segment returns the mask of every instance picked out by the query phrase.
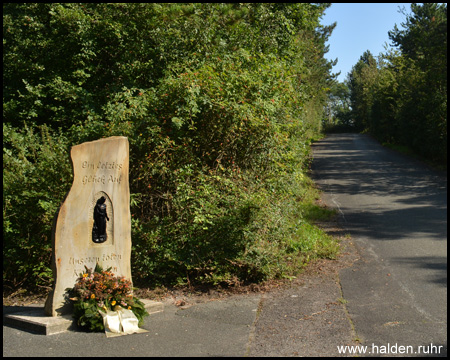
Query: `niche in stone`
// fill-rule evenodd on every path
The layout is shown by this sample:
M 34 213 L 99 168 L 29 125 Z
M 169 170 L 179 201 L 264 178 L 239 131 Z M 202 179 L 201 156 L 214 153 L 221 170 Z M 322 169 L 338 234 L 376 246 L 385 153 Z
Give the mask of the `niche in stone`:
M 92 217 L 92 221 L 91 225 L 92 231 L 92 242 L 96 244 L 104 244 L 108 239 L 108 244 L 113 244 L 113 230 L 114 226 L 113 221 L 113 208 L 111 200 L 109 196 L 105 192 L 101 191 L 94 194 L 94 200 L 92 201 L 92 205 L 89 210 Z

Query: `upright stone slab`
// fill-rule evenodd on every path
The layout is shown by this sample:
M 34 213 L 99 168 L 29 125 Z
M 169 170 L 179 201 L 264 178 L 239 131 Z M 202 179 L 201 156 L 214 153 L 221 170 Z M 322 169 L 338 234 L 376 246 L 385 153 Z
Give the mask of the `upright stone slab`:
M 118 136 L 85 143 L 71 147 L 71 159 L 74 173 L 73 184 L 60 209 L 54 224 L 52 233 L 53 249 L 52 265 L 54 277 L 54 286 L 46 301 L 45 310 L 46 314 L 52 316 L 62 315 L 69 311 L 70 307 L 65 304 L 66 288 L 72 288 L 79 274 L 84 271 L 85 265 L 89 268 L 94 268 L 97 263 L 104 268 L 112 267 L 112 272 L 117 276 L 123 276 L 131 281 L 131 268 L 130 264 L 131 248 L 131 226 L 129 180 L 129 146 L 127 138 Z

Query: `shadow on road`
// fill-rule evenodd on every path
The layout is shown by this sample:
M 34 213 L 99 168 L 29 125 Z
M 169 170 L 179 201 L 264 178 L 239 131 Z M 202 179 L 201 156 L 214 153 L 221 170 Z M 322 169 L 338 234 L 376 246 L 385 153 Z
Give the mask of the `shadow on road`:
M 446 239 L 447 213 L 447 183 L 446 179 L 404 155 L 395 152 L 389 149 L 382 148 L 376 141 L 368 137 L 363 137 L 364 141 L 360 141 L 360 137 L 350 136 L 343 136 L 329 138 L 313 145 L 315 153 L 320 152 L 320 157 L 315 158 L 313 164 L 313 175 L 319 169 L 320 186 L 326 193 L 344 195 L 357 198 L 362 202 L 355 212 L 353 208 L 340 208 L 345 214 L 346 220 L 354 225 L 351 229 L 358 235 L 363 236 L 376 231 L 376 239 L 379 240 L 424 234 L 440 240 Z

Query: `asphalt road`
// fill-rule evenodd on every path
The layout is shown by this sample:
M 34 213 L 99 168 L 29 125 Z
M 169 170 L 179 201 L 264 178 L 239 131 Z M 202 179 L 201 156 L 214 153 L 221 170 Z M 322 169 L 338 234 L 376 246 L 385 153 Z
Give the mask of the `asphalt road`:
M 368 347 L 366 355 L 377 356 L 383 351 L 392 351 L 390 355 L 399 355 L 399 349 L 410 355 L 444 356 L 447 352 L 447 180 L 445 176 L 434 171 L 417 161 L 381 146 L 378 142 L 366 135 L 356 134 L 333 134 L 313 145 L 313 177 L 324 192 L 324 201 L 339 212 L 341 225 L 352 237 L 361 258 L 351 267 L 340 271 L 340 281 L 347 308 L 360 344 Z
M 3 326 L 3 357 L 10 357 L 120 357 L 167 357 L 242 356 L 246 352 L 250 329 L 255 319 L 259 296 L 250 296 L 246 297 L 230 298 L 225 301 L 213 301 L 200 304 L 185 309 L 181 309 L 172 304 L 165 304 L 163 312 L 152 314 L 146 318 L 143 328 L 149 332 L 109 338 L 103 333 L 90 333 L 76 329 L 57 334 L 46 336 L 8 326 Z

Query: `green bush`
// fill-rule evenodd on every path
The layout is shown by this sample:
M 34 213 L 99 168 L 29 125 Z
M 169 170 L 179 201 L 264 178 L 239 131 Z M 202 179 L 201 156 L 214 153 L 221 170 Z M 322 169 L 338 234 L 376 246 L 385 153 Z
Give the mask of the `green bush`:
M 44 125 L 38 128 L 15 129 L 4 123 L 3 128 L 4 139 L 3 144 L 3 249 L 4 258 L 3 265 L 3 279 L 6 286 L 16 287 L 25 284 L 32 287 L 49 285 L 52 277 L 50 266 L 51 250 L 51 229 L 54 216 L 65 195 L 70 188 L 72 178 L 66 137 L 52 135 L 49 129 Z
M 162 284 L 197 282 L 231 284 L 285 276 L 298 270 L 306 260 L 324 253 L 319 240 L 308 239 L 309 246 L 300 245 L 313 229 L 302 225 L 302 199 L 308 187 L 304 174 L 308 158 L 310 138 L 318 132 L 332 64 L 324 59 L 325 43 L 333 27 L 322 27 L 319 20 L 327 4 L 39 4 L 5 4 L 4 7 L 4 240 L 4 281 L 10 286 L 49 285 L 50 233 L 53 216 L 71 185 L 70 146 L 104 137 L 118 135 L 127 136 L 130 143 L 130 177 L 132 228 L 132 272 L 135 283 Z

